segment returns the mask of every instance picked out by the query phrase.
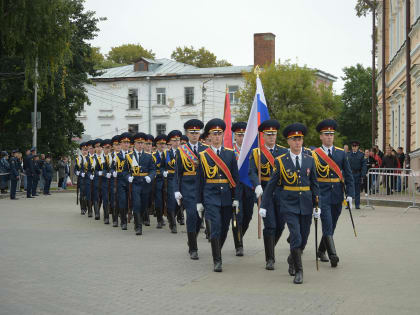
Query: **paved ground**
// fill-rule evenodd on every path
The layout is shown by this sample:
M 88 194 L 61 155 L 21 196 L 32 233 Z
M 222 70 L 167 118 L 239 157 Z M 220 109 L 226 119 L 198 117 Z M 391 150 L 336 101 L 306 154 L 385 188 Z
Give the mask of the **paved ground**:
M 378 207 L 356 212 L 355 219 L 358 230 L 358 239 L 354 237 L 347 212 L 341 216 L 335 242 L 341 259 L 338 269 L 332 269 L 324 262 L 318 272 L 315 268 L 313 230 L 304 257 L 304 285 L 294 285 L 287 273 L 286 255 L 289 251 L 283 237 L 276 251 L 276 271 L 265 271 L 263 241 L 256 238 L 256 221 L 252 221 L 252 227 L 245 238 L 245 257 L 234 257 L 231 233 L 222 253 L 224 270 L 221 274 L 212 272 L 211 249 L 204 237 L 199 238 L 200 261 L 191 261 L 187 253 L 185 228 L 175 236 L 166 229 L 144 228 L 144 236 L 136 237 L 132 230 L 122 231 L 81 215 L 76 207 L 73 193 L 13 201 L 0 199 L 0 314 L 221 314 L 420 314 L 420 210 L 411 208 L 405 215 L 403 208 Z

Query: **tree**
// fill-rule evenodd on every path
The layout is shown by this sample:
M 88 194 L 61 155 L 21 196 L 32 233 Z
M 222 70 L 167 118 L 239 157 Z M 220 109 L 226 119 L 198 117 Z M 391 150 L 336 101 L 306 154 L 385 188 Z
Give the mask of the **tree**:
M 342 96 L 343 108 L 338 119 L 339 125 L 339 129 L 347 144 L 348 143 L 353 140 L 359 140 L 362 148 L 368 148 L 372 146 L 371 139 L 371 84 L 372 68 L 364 68 L 360 63 L 355 66 L 347 67 L 343 69 L 345 76 L 342 78 L 345 82 Z
M 308 129 L 308 133 L 305 137 L 305 146 L 316 146 L 320 145 L 320 141 L 319 136 L 315 129 L 317 124 L 323 119 L 337 117 L 342 105 L 339 96 L 334 94 L 332 90 L 332 86 L 320 85 L 316 85 L 315 71 L 305 67 L 301 67 L 296 64 L 288 62 L 282 64 L 272 64 L 266 67 L 260 75 L 269 112 L 271 118 L 280 121 L 281 129 L 278 134 L 278 142 L 284 145 L 288 145 L 282 134 L 282 130 L 286 125 L 296 122 L 300 122 L 306 125 Z M 245 87 L 239 91 L 241 117 L 238 120 L 247 121 L 255 94 L 256 86 L 256 75 L 253 72 L 244 74 L 245 78 Z M 341 145 L 341 138 L 339 134 L 336 135 L 336 145 Z
M 50 152 L 56 157 L 63 154 L 71 154 L 76 145 L 72 138 L 81 136 L 83 129 L 82 123 L 77 120 L 77 114 L 88 101 L 84 85 L 89 82 L 88 75 L 95 75 L 92 53 L 92 48 L 88 42 L 93 39 L 98 31 L 97 24 L 100 19 L 95 17 L 95 13 L 90 11 L 84 11 L 83 0 L 72 0 L 70 1 L 46 1 L 53 3 L 63 3 L 66 7 L 66 17 L 61 19 L 68 24 L 69 31 L 67 46 L 69 57 L 55 65 L 54 80 L 49 84 L 49 88 L 40 89 L 38 97 L 38 109 L 42 115 L 42 127 L 38 132 L 38 147 L 41 152 Z M 4 49 L 0 51 L 0 72 L 14 72 L 17 76 L 0 81 L 0 142 L 3 148 L 11 149 L 16 148 L 28 148 L 31 144 L 32 133 L 31 129 L 30 114 L 33 109 L 33 75 L 26 78 L 22 75 L 18 76 L 27 67 L 32 67 L 32 61 L 27 64 L 27 53 L 24 45 L 18 44 L 13 51 Z M 20 12 L 14 10 L 8 11 L 10 21 L 21 17 L 34 13 L 24 11 L 33 9 L 33 5 L 29 5 Z M 43 13 L 43 20 L 55 20 L 50 14 L 55 15 L 56 11 L 51 11 L 46 9 Z M 47 41 L 52 42 L 57 38 L 53 34 L 46 38 L 44 33 L 39 35 Z M 46 70 L 40 66 L 39 71 L 44 71 L 49 79 L 52 69 Z M 46 51 L 47 56 L 52 55 L 58 48 L 51 45 L 52 52 Z M 0 38 L 8 37 L 3 32 L 0 28 Z M 33 3 L 43 3 L 41 0 Z M 25 89 L 25 79 L 28 83 Z M 39 30 L 39 25 L 34 27 Z
M 107 56 L 107 60 L 113 62 L 117 64 L 130 64 L 142 57 L 145 58 L 155 59 L 155 54 L 152 50 L 148 50 L 144 48 L 139 44 L 125 44 L 117 47 L 112 47 Z
M 195 50 L 193 46 L 189 47 L 184 46 L 184 48 L 178 47 L 171 53 L 171 58 L 179 62 L 189 64 L 200 68 L 211 67 L 218 67 L 231 66 L 231 64 L 225 60 L 217 60 L 217 57 L 212 53 L 203 47 L 197 50 Z
M 373 8 L 377 8 L 378 2 L 379 1 L 373 0 L 357 0 L 355 8 L 356 12 L 356 15 L 359 17 L 364 16 L 365 18 L 367 14 L 372 11 Z
M 104 56 L 100 51 L 100 47 L 91 47 L 91 61 L 93 62 L 95 71 L 96 70 L 107 69 L 126 65 L 127 64 L 122 64 L 114 63 L 114 62 L 110 60 L 106 60 Z

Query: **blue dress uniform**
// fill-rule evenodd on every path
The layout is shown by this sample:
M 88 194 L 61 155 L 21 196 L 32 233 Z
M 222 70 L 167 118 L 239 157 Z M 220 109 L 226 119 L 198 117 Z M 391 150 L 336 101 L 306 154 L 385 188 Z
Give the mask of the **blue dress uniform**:
M 325 252 L 327 251 L 332 267 L 336 267 L 339 260 L 336 251 L 333 237 L 337 222 L 342 210 L 342 203 L 344 199 L 344 187 L 348 196 L 354 197 L 354 186 L 350 166 L 345 153 L 343 149 L 333 146 L 329 148 L 324 145 L 313 151 L 312 155 L 315 161 L 320 192 L 320 201 L 322 229 L 323 235 L 321 239 L 317 254 L 321 261 L 328 262 Z M 337 123 L 331 119 L 326 119 L 319 123 L 316 128 L 318 132 L 326 134 L 333 134 L 337 128 Z M 338 167 L 343 177 L 345 187 L 339 176 L 327 162 L 321 156 L 324 152 Z
M 27 198 L 32 198 L 32 184 L 35 171 L 34 163 L 33 158 L 33 153 L 37 149 L 33 148 L 32 148 L 30 154 L 25 157 L 24 164 L 24 169 L 27 181 L 26 180 L 26 184 Z
M 85 188 L 85 179 L 86 178 L 82 177 L 82 173 L 85 174 L 84 163 L 85 165 L 85 157 L 81 154 L 76 157 L 76 159 L 74 168 L 74 172 L 77 176 L 77 188 L 79 192 L 79 200 L 81 212 L 81 216 L 85 214 L 87 210 L 87 204 L 85 191 L 84 186 Z M 79 146 L 80 150 L 84 149 L 85 151 L 86 147 L 86 143 L 82 142 Z
M 236 227 L 234 222 L 232 222 L 232 232 L 235 246 L 236 256 L 243 256 L 243 238 L 249 226 L 249 224 L 252 218 L 254 205 L 255 201 L 255 194 L 253 190 L 247 185 L 240 182 L 238 183 L 239 187 L 239 212 L 236 217 L 237 220 Z M 242 135 L 246 132 L 247 122 L 237 122 L 232 125 L 231 131 L 237 135 Z M 240 147 L 235 142 L 234 147 L 234 151 L 237 162 L 240 154 Z
M 118 202 L 117 189 L 118 183 L 117 185 L 118 180 L 117 171 L 117 151 L 115 151 L 111 153 L 111 155 L 112 160 L 110 170 L 112 172 L 112 176 L 110 180 L 110 206 L 112 215 L 113 227 L 118 227 L 118 221 L 119 211 Z M 115 135 L 111 140 L 112 145 L 115 146 L 119 144 L 120 135 Z
M 104 224 L 109 224 L 109 216 L 111 207 L 110 206 L 110 198 L 112 194 L 111 186 L 112 178 L 112 157 L 110 153 L 108 154 L 102 154 L 100 158 L 100 162 L 102 163 L 101 170 L 102 170 L 101 185 L 101 194 L 104 213 Z M 112 145 L 111 139 L 104 139 L 101 143 L 102 148 L 106 146 L 107 147 Z
M 129 165 L 127 160 L 127 156 L 130 152 L 121 150 L 121 151 L 117 153 L 116 158 L 117 184 L 118 205 L 121 223 L 121 230 L 127 230 L 127 224 L 128 202 L 128 198 L 129 186 L 128 182 L 129 172 Z M 120 143 L 125 142 L 131 142 L 131 134 L 127 132 L 120 135 L 119 141 Z
M 37 189 L 38 183 L 40 179 L 41 171 L 39 162 L 40 161 L 35 159 L 39 156 L 36 153 L 34 156 L 33 154 L 33 159 L 34 171 L 32 181 L 32 196 L 38 196 L 37 191 Z
M 200 179 L 198 169 L 200 163 L 199 156 L 200 152 L 204 151 L 207 147 L 198 142 L 194 145 L 190 143 L 187 137 L 188 142 L 180 146 L 177 150 L 174 191 L 182 194 L 182 202 L 186 212 L 186 219 L 188 242 L 190 258 L 194 260 L 198 260 L 197 236 L 200 230 L 201 223 L 201 219 L 198 215 L 197 210 L 197 201 L 199 197 L 199 188 L 197 184 Z M 190 133 L 200 133 L 200 131 L 204 126 L 203 122 L 197 119 L 191 119 L 184 124 L 184 129 Z
M 163 172 L 165 170 L 164 165 L 164 152 L 157 151 L 152 154 L 153 159 L 156 166 L 156 176 L 154 182 L 154 189 L 153 194 L 155 211 L 157 219 L 157 229 L 161 229 L 163 225 L 163 189 L 164 185 Z M 161 134 L 155 138 L 155 144 L 161 143 L 166 144 L 166 134 Z
M 10 199 L 15 200 L 16 198 L 16 193 L 17 183 L 19 175 L 20 165 L 19 166 L 19 161 L 14 155 L 10 160 L 10 182 L 11 180 L 10 189 Z M 13 154 L 14 154 L 20 151 L 17 150 L 13 150 Z
M 93 194 L 92 199 L 95 216 L 95 220 L 100 220 L 100 205 L 102 194 L 102 187 L 103 166 L 104 162 L 103 158 L 99 153 L 99 156 L 96 152 L 93 156 L 94 158 L 94 165 L 93 172 L 94 170 L 93 187 Z M 99 139 L 99 138 L 92 141 L 92 144 L 94 148 L 101 145 L 103 139 Z
M 44 183 L 43 192 L 44 195 L 50 195 L 50 189 L 52 178 L 53 173 L 53 169 L 50 163 L 45 161 L 42 168 L 42 175 L 44 179 Z
M 144 187 L 143 186 L 142 193 L 142 203 L 146 209 L 142 212 L 144 223 L 146 226 L 150 226 L 150 215 L 152 203 L 153 184 L 151 184 Z M 144 140 L 145 144 L 151 147 L 154 141 L 154 137 L 150 134 L 145 134 L 145 138 Z M 152 155 L 152 152 L 144 152 L 151 155 Z
M 276 158 L 275 163 L 275 170 L 270 179 L 263 194 L 261 208 L 264 209 L 270 205 L 270 201 L 274 196 L 275 202 L 275 206 L 284 217 L 290 232 L 290 248 L 291 254 L 288 260 L 294 264 L 294 272 L 290 274 L 295 276 L 294 283 L 302 283 L 303 279 L 303 270 L 301 258 L 302 249 L 306 245 L 309 234 L 313 210 L 319 193 L 319 189 L 316 174 L 314 159 L 302 151 L 297 157 L 291 152 L 282 155 Z M 306 133 L 306 127 L 299 123 L 288 125 L 283 131 L 283 135 L 287 138 L 303 137 Z
M 96 166 L 96 162 L 95 155 L 93 154 L 88 153 L 86 157 L 86 159 L 88 162 L 87 168 L 85 170 L 85 178 L 84 176 L 85 190 L 87 203 L 88 213 L 88 217 L 92 217 L 93 213 L 92 211 L 93 207 L 94 197 L 94 179 Z M 93 144 L 93 140 L 91 140 L 86 142 L 86 144 L 87 148 L 95 146 Z
M 205 209 L 205 218 L 210 231 L 210 238 L 215 272 L 222 272 L 222 263 L 221 250 L 226 239 L 228 232 L 233 209 L 233 203 L 239 205 L 238 199 L 239 195 L 239 175 L 237 161 L 234 153 L 232 149 L 227 149 L 222 146 L 218 148 L 209 147 L 200 153 L 200 169 L 199 167 L 200 178 L 199 197 L 197 206 L 197 210 L 203 205 Z M 205 132 L 215 134 L 221 133 L 225 130 L 226 126 L 223 120 L 215 118 L 209 121 L 205 127 Z M 219 159 L 224 163 L 220 165 L 215 163 Z M 226 168 L 225 172 L 222 167 Z
M 267 213 L 265 218 L 263 218 L 264 224 L 264 228 L 263 232 L 266 263 L 266 270 L 274 270 L 275 255 L 275 251 L 274 249 L 285 227 L 285 222 L 282 214 L 278 210 L 280 209 L 274 205 L 274 200 L 271 200 L 266 206 Z M 251 182 L 255 189 L 260 184 L 264 191 L 273 172 L 273 166 L 268 159 L 266 155 L 271 154 L 274 159 L 279 156 L 288 152 L 287 149 L 279 145 L 275 145 L 272 149 L 266 147 L 265 154 L 259 148 L 254 148 L 250 157 L 249 170 L 248 174 Z M 259 131 L 269 134 L 276 134 L 280 126 L 279 122 L 276 120 L 267 120 L 259 125 Z M 260 155 L 261 167 L 261 184 L 258 177 L 258 161 Z
M 347 153 L 348 161 L 349 161 L 352 172 L 354 183 L 355 199 L 355 203 L 356 209 L 360 209 L 360 189 L 361 179 L 366 176 L 367 168 L 366 161 L 364 158 L 364 154 L 358 150 L 358 147 L 356 152 L 351 151 Z M 356 146 L 359 147 L 360 143 L 357 141 L 352 141 L 352 146 Z
M 172 233 L 177 233 L 177 229 L 175 216 L 177 203 L 174 195 L 175 191 L 175 180 L 176 158 L 176 152 L 178 151 L 171 148 L 166 150 L 164 154 L 164 161 L 165 174 L 167 174 L 167 215 L 169 223 L 169 227 Z M 173 130 L 168 134 L 167 141 L 168 143 L 173 139 L 180 139 L 182 133 L 178 130 Z
M 136 235 L 142 235 L 142 227 L 144 212 L 147 211 L 148 202 L 147 198 L 154 178 L 156 174 L 156 167 L 151 154 L 144 152 L 145 151 L 140 152 L 135 149 L 127 155 L 127 159 L 129 166 L 129 170 L 130 174 L 133 178 L 132 184 L 132 191 L 131 198 L 133 206 L 134 226 Z M 132 138 L 134 142 L 143 142 L 145 138 L 145 133 L 136 133 Z

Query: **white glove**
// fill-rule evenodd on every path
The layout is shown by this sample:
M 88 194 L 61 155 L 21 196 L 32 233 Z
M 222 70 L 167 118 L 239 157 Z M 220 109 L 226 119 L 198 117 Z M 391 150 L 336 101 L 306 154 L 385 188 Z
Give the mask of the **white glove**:
M 76 171 L 76 176 L 79 176 L 80 172 L 78 171 Z
M 176 192 L 174 193 L 175 195 L 175 199 L 178 200 L 182 199 L 182 194 L 180 192 Z
M 81 175 L 83 179 L 85 177 L 85 173 L 82 172 Z
M 260 208 L 259 213 L 262 218 L 265 218 L 266 216 L 266 209 L 262 208 Z
M 93 180 L 94 179 L 94 175 L 90 175 L 90 180 Z
M 133 176 L 129 176 L 128 179 L 128 180 L 131 184 L 133 181 Z
M 235 207 L 238 209 L 239 207 L 239 201 L 238 200 L 234 200 L 232 204 L 232 207 L 236 208 Z
M 151 178 L 149 176 L 145 176 L 145 179 L 147 183 L 150 183 L 151 182 Z
M 203 213 L 204 209 L 204 207 L 202 203 L 197 203 L 197 211 L 200 218 L 202 218 Z
M 98 175 L 101 176 L 103 175 L 103 172 L 102 171 L 98 171 Z
M 165 177 L 166 178 L 168 174 L 168 172 L 167 171 L 163 171 L 163 177 Z
M 350 196 L 349 195 L 346 199 L 347 202 L 350 209 L 352 209 L 352 197 Z
M 107 173 L 106 176 L 106 178 L 110 179 L 112 174 L 111 173 Z
M 313 211 L 313 217 L 316 219 L 320 219 L 321 211 L 321 209 L 319 208 L 314 208 Z
M 255 192 L 257 200 L 261 195 L 262 197 L 263 191 L 262 187 L 261 185 L 258 185 L 257 187 L 256 185 Z
M 117 177 L 117 173 L 115 170 L 112 174 L 115 179 Z

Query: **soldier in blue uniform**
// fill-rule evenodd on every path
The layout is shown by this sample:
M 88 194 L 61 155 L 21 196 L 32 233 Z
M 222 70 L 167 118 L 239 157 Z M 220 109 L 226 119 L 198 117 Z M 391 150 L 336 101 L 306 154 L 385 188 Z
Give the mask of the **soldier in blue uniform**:
M 144 222 L 145 226 L 150 226 L 150 216 L 152 201 L 152 185 L 147 185 L 142 191 L 143 196 L 142 197 L 142 203 L 145 205 L 146 209 L 145 211 L 142 211 L 144 219 Z M 152 155 L 152 150 L 154 138 L 152 134 L 146 134 L 144 140 L 143 151 L 148 154 Z
M 51 164 L 51 159 L 48 155 L 45 160 L 45 162 L 42 167 L 42 175 L 44 179 L 44 183 L 43 192 L 44 195 L 51 195 L 50 190 L 51 183 L 52 179 L 53 172 L 53 168 Z
M 263 193 L 272 173 L 273 173 L 274 163 L 276 157 L 288 152 L 286 148 L 276 144 L 277 131 L 280 127 L 279 121 L 270 119 L 261 123 L 258 129 L 263 135 L 264 145 L 259 148 L 253 149 L 250 159 L 249 166 L 249 177 L 252 184 L 255 189 L 256 198 L 259 198 Z M 285 227 L 285 222 L 282 215 L 278 210 L 278 207 L 274 207 L 272 199 L 265 207 L 267 211 L 261 215 L 264 222 L 264 230 L 263 230 L 266 265 L 266 270 L 274 270 L 275 256 L 275 247 Z M 261 162 L 261 183 L 258 176 L 258 162 L 259 158 Z
M 237 211 L 239 208 L 239 175 L 237 161 L 234 153 L 232 149 L 227 149 L 222 146 L 223 136 L 226 126 L 223 120 L 216 118 L 209 121 L 205 127 L 205 132 L 209 134 L 210 146 L 200 153 L 200 166 L 199 171 L 200 175 L 199 194 L 197 205 L 197 211 L 201 217 L 205 207 L 205 218 L 208 222 L 214 267 L 215 272 L 222 272 L 222 261 L 221 250 L 228 234 L 232 211 Z
M 116 135 L 111 139 L 112 145 L 112 152 L 111 153 L 112 161 L 111 165 L 112 175 L 110 183 L 110 193 L 111 191 L 110 199 L 113 227 L 118 227 L 119 208 L 118 205 L 118 194 L 117 189 L 118 185 L 118 181 L 117 162 L 118 162 L 117 155 L 120 151 L 120 142 L 119 144 L 120 135 Z
M 20 168 L 21 170 L 19 159 L 18 161 L 17 155 L 19 154 L 19 150 L 13 150 L 12 152 L 12 156 L 9 160 L 10 170 L 10 199 L 12 200 L 16 200 L 19 198 L 16 198 L 16 193 L 17 183 L 19 179 L 19 174 Z
M 94 191 L 94 183 L 96 163 L 95 157 L 94 140 L 91 140 L 86 142 L 88 153 L 86 158 L 88 162 L 87 167 L 85 170 L 85 178 L 84 176 L 85 182 L 86 196 L 88 213 L 88 217 L 92 217 L 93 213 Z
M 104 159 L 101 145 L 103 140 L 98 138 L 92 141 L 92 144 L 94 148 L 94 159 L 93 176 L 94 174 L 93 183 L 93 193 L 92 200 L 95 216 L 95 220 L 100 220 L 100 209 L 102 197 L 103 170 L 104 166 Z
M 81 212 L 81 215 L 84 215 L 87 211 L 87 199 L 86 182 L 85 184 L 86 179 L 85 175 L 87 171 L 87 147 L 86 142 L 82 142 L 79 147 L 81 154 L 76 157 L 76 164 L 75 162 L 74 172 L 78 178 L 77 184 L 79 191 L 79 200 Z
M 333 237 L 337 222 L 342 210 L 342 203 L 344 199 L 344 191 L 347 191 L 346 201 L 351 204 L 354 193 L 353 179 L 349 163 L 344 149 L 334 146 L 334 134 L 337 129 L 337 122 L 331 119 L 325 119 L 318 124 L 316 129 L 320 134 L 322 146 L 312 151 L 312 155 L 315 161 L 320 192 L 320 200 L 322 231 L 323 235 L 321 239 L 317 254 L 321 261 L 326 262 L 330 261 L 331 267 L 336 267 L 339 260 L 336 251 Z M 329 260 L 326 255 L 326 251 L 328 252 Z
M 168 134 L 167 141 L 170 145 L 169 149 L 165 151 L 164 156 L 165 172 L 164 170 L 163 175 L 167 180 L 167 215 L 169 223 L 169 227 L 172 233 L 177 233 L 176 218 L 175 220 L 177 202 L 175 198 L 175 180 L 176 158 L 177 150 L 179 146 L 180 142 L 180 138 L 182 134 L 180 130 L 173 130 Z
M 165 170 L 164 165 L 164 147 L 166 144 L 166 140 L 167 136 L 165 134 L 161 134 L 156 137 L 154 141 L 156 148 L 156 152 L 153 153 L 152 156 L 156 166 L 156 175 L 154 183 L 154 196 L 153 194 L 155 211 L 157 220 L 157 224 L 156 228 L 161 229 L 163 225 L 163 188 L 164 182 L 163 177 L 163 173 Z
M 301 257 L 302 250 L 305 246 L 310 232 L 311 221 L 313 213 L 318 216 L 320 211 L 316 211 L 319 189 L 316 174 L 314 159 L 302 151 L 303 138 L 306 133 L 306 127 L 300 123 L 295 123 L 288 126 L 283 130 L 283 134 L 287 141 L 290 147 L 290 151 L 280 156 L 275 158 L 275 170 L 266 186 L 263 195 L 260 213 L 264 213 L 274 197 L 276 210 L 282 214 L 290 232 L 290 254 L 294 269 L 290 274 L 295 276 L 294 283 L 299 284 L 303 282 L 303 269 Z
M 131 198 L 133 206 L 134 223 L 135 233 L 137 235 L 142 235 L 142 225 L 144 217 L 145 217 L 144 212 L 148 211 L 147 207 L 148 205 L 148 195 L 151 189 L 151 183 L 156 174 L 156 167 L 151 154 L 144 151 L 143 148 L 143 144 L 147 137 L 144 133 L 136 133 L 132 138 L 134 145 L 134 150 L 126 156 L 127 161 L 128 161 L 130 177 L 127 179 L 132 186 L 132 191 Z
M 125 132 L 119 137 L 119 141 L 121 149 L 116 155 L 116 162 L 115 162 L 117 174 L 117 187 L 118 205 L 121 223 L 121 230 L 127 230 L 128 199 L 129 183 L 128 184 L 129 170 L 129 164 L 127 161 L 127 157 L 131 139 L 131 135 L 129 132 Z
M 24 169 L 26 177 L 26 186 L 27 198 L 34 198 L 32 195 L 32 187 L 33 177 L 35 172 L 33 158 L 33 154 L 36 154 L 36 148 L 31 148 L 30 153 L 25 156 L 24 161 Z
M 207 147 L 198 142 L 200 131 L 204 126 L 203 122 L 197 119 L 192 119 L 185 122 L 184 127 L 188 141 L 188 142 L 182 145 L 178 149 L 176 159 L 176 164 L 174 192 L 175 199 L 181 203 L 181 199 L 186 211 L 186 217 L 188 242 L 190 258 L 194 260 L 199 260 L 197 244 L 197 236 L 200 230 L 201 223 L 201 219 L 198 215 L 197 210 L 197 203 L 199 191 L 197 183 L 199 182 L 200 178 L 198 173 L 198 169 L 200 162 L 199 157 L 199 153 L 205 150 Z
M 249 224 L 252 218 L 254 205 L 255 201 L 255 195 L 254 191 L 250 187 L 246 185 L 239 181 L 239 212 L 237 216 L 237 226 L 235 226 L 235 222 L 232 222 L 232 232 L 235 246 L 236 256 L 243 256 L 243 238 L 249 226 Z M 247 122 L 237 122 L 232 125 L 231 130 L 234 134 L 234 151 L 236 159 L 238 161 L 247 125 Z
M 364 159 L 364 155 L 359 149 L 360 144 L 359 141 L 352 141 L 352 150 L 347 153 L 348 161 L 349 161 L 352 172 L 354 182 L 355 202 L 356 209 L 360 209 L 360 191 L 361 179 L 366 175 L 367 169 L 366 160 Z
M 32 180 L 32 196 L 39 196 L 37 193 L 38 181 L 39 183 L 41 172 L 39 160 L 39 155 L 34 153 L 33 158 L 34 172 Z
M 111 186 L 112 180 L 111 182 L 112 172 L 112 162 L 113 162 L 111 154 L 111 146 L 112 144 L 111 139 L 105 139 L 101 141 L 101 145 L 103 152 L 100 158 L 102 165 L 101 169 L 102 173 L 101 184 L 101 192 L 102 200 L 104 215 L 104 224 L 109 224 L 109 216 L 111 207 L 110 206 L 110 198 L 112 194 Z

